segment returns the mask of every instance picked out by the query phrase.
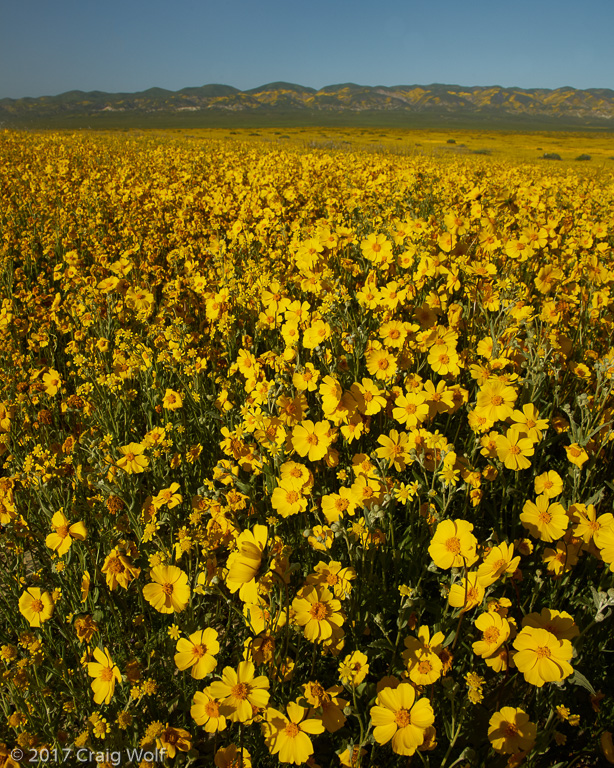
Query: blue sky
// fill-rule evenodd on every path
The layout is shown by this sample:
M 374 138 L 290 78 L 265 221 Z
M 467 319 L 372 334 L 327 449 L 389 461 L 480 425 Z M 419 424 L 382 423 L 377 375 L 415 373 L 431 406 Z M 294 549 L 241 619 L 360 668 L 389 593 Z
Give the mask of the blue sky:
M 134 92 L 156 86 L 171 89 L 221 82 L 244 90 L 273 81 L 283 80 L 317 88 L 348 81 L 369 85 L 426 84 L 437 83 L 555 88 L 567 85 L 578 88 L 614 87 L 614 0 L 476 0 L 462 3 L 450 0 L 314 0 L 308 3 L 287 0 L 85 0 L 0 0 L 0 98 L 51 95 L 74 89 Z

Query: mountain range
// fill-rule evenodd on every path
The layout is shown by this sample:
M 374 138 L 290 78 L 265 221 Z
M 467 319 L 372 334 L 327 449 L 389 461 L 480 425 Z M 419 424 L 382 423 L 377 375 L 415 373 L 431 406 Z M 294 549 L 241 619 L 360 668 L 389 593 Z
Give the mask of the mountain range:
M 212 84 L 173 91 L 156 88 L 134 93 L 117 93 L 70 91 L 59 95 L 34 98 L 0 99 L 0 127 L 52 127 L 64 124 L 76 127 L 103 127 L 122 124 L 145 127 L 149 124 L 232 125 L 252 122 L 276 124 L 305 123 L 336 124 L 393 123 L 397 125 L 433 122 L 491 125 L 532 126 L 573 129 L 592 128 L 614 130 L 614 90 L 602 88 L 582 90 L 566 87 L 551 90 L 433 84 L 429 85 L 363 86 L 352 83 L 336 84 L 317 89 L 285 82 L 275 82 L 245 91 L 226 85 Z

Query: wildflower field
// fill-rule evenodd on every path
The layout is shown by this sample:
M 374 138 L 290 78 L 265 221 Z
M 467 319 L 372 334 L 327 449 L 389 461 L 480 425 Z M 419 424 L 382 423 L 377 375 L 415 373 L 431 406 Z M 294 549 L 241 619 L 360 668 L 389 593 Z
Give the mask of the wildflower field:
M 0 767 L 35 764 L 264 768 L 281 764 L 383 768 L 390 766 L 584 768 L 614 764 L 613 618 L 614 594 L 614 167 L 520 162 L 490 157 L 424 155 L 154 135 L 34 134 L 0 133 Z

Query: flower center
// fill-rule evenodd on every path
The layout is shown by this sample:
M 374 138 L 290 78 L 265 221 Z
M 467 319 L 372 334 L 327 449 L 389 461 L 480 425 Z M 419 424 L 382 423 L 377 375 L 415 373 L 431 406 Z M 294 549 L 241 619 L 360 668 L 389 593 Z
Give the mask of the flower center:
M 445 541 L 446 550 L 455 554 L 459 554 L 461 549 L 460 544 L 460 540 L 456 537 L 452 537 Z
M 295 738 L 301 730 L 298 725 L 290 721 L 284 730 L 285 734 L 290 738 Z
M 104 667 L 101 672 L 100 677 L 100 679 L 104 682 L 110 682 L 113 677 L 113 672 L 112 668 L 108 667 Z
M 544 658 L 550 658 L 551 654 L 551 650 L 546 646 L 538 646 L 536 649 L 536 653 L 539 659 Z
M 309 611 L 312 618 L 318 621 L 322 621 L 327 616 L 328 612 L 327 606 L 319 602 L 315 602 L 312 606 Z
M 399 728 L 404 728 L 410 724 L 411 720 L 409 712 L 405 709 L 399 709 L 395 714 L 394 721 Z
M 506 738 L 515 738 L 519 732 L 517 727 L 512 723 L 507 722 L 503 727 L 502 730 Z
M 56 528 L 56 532 L 59 537 L 63 539 L 64 538 L 69 534 L 68 526 L 64 525 L 63 525 Z
M 306 440 L 308 444 L 316 446 L 318 445 L 318 436 L 314 433 L 312 433 L 307 436 Z
M 333 585 L 337 584 L 339 582 L 339 578 L 337 574 L 331 573 L 330 572 L 327 576 L 326 580 L 328 584 Z
M 489 644 L 493 644 L 497 642 L 499 638 L 500 634 L 500 630 L 493 626 L 487 628 L 483 633 L 483 640 Z
M 231 694 L 235 699 L 246 700 L 250 692 L 250 686 L 245 683 L 239 683 L 232 687 Z
M 494 395 L 491 400 L 491 404 L 497 407 L 503 404 L 503 399 L 501 395 Z
M 541 511 L 538 516 L 538 519 L 541 524 L 546 525 L 550 523 L 552 519 L 552 515 L 546 510 L 545 511 Z
M 300 498 L 300 496 L 298 492 L 294 490 L 291 490 L 287 495 L 287 501 L 289 504 L 293 504 L 297 502 Z
M 192 648 L 192 653 L 195 657 L 202 658 L 207 652 L 207 647 L 204 645 L 200 644 L 198 645 L 194 645 L 193 650 Z
M 33 612 L 37 613 L 41 613 L 42 612 L 44 608 L 43 604 L 41 600 L 35 599 L 31 604 L 31 608 Z
M 166 583 L 162 585 L 162 590 L 165 595 L 170 596 L 173 594 L 173 585 L 169 583 Z
M 429 674 L 432 670 L 432 665 L 430 661 L 426 659 L 419 661 L 418 668 L 419 674 Z
M 118 558 L 114 558 L 109 561 L 108 566 L 108 571 L 113 574 L 121 573 L 125 570 L 124 566 Z
M 219 718 L 219 703 L 216 701 L 210 701 L 205 704 L 204 709 L 206 715 L 210 718 Z

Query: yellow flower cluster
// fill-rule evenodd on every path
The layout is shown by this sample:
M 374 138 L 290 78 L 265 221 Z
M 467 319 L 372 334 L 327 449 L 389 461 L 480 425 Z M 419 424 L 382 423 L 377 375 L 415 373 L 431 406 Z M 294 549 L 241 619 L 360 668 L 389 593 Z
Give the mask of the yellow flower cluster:
M 10 749 L 91 749 L 93 754 L 135 749 L 134 765 L 151 765 L 162 751 L 179 766 L 203 761 L 221 768 L 276 764 L 327 766 L 405 765 L 410 757 L 429 765 L 476 764 L 562 764 L 566 755 L 610 758 L 614 706 L 607 655 L 614 598 L 614 175 L 612 170 L 518 165 L 479 156 L 434 157 L 171 135 L 16 134 L 1 133 L 0 336 L 0 618 L 0 765 L 11 765 Z

